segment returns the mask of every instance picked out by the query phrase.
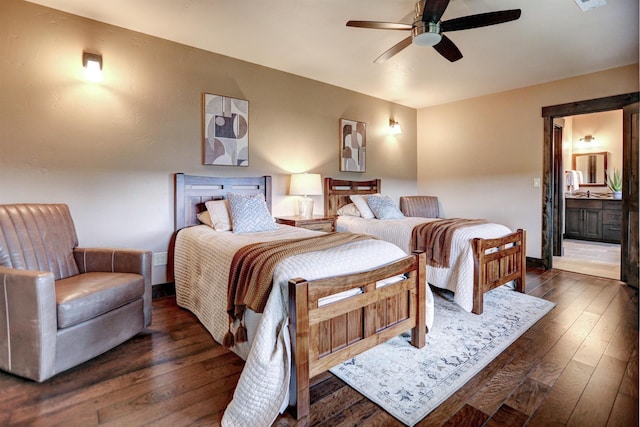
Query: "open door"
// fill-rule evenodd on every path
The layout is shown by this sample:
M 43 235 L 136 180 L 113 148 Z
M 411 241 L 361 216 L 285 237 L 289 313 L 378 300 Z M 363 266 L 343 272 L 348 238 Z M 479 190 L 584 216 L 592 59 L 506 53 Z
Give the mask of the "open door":
M 639 258 L 640 243 L 639 238 L 639 175 L 638 171 L 639 167 L 638 128 L 639 103 L 636 103 L 623 107 L 623 183 L 621 253 L 621 280 L 637 289 L 639 282 L 639 271 L 640 267 Z

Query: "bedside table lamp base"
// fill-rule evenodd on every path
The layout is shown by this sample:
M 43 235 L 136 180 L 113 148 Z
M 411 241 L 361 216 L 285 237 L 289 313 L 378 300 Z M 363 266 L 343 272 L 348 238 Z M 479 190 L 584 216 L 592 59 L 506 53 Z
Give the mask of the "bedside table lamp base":
M 298 215 L 304 218 L 311 218 L 313 214 L 313 207 L 314 203 L 313 199 L 306 197 L 298 200 Z

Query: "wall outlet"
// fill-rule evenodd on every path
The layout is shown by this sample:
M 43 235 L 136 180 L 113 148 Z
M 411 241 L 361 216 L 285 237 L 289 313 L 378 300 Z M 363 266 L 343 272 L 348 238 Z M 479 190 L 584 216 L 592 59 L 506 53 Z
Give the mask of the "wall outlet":
M 166 252 L 161 252 L 157 253 L 153 253 L 153 265 L 156 266 L 160 266 L 167 265 L 168 259 L 168 253 Z

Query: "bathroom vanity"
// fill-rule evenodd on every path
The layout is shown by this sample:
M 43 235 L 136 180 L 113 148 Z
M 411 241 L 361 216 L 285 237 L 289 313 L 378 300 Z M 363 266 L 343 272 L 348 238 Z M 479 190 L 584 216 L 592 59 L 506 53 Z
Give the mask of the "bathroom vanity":
M 565 238 L 614 243 L 620 243 L 621 237 L 621 225 L 622 215 L 621 200 L 617 199 L 604 199 L 580 197 L 566 197 L 565 226 Z

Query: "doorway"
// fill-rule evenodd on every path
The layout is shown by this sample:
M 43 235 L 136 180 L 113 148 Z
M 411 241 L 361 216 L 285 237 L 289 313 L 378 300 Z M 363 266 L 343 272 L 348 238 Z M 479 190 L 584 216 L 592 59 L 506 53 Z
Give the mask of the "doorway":
M 557 161 L 558 146 L 553 144 L 554 118 L 620 109 L 624 109 L 623 130 L 623 168 L 624 174 L 622 208 L 621 267 L 621 279 L 631 286 L 638 287 L 638 254 L 639 250 L 638 207 L 638 104 L 640 92 L 546 107 L 541 110 L 544 121 L 543 174 L 542 245 L 541 267 L 547 269 L 553 267 L 553 251 L 554 237 L 561 224 L 557 213 L 562 202 L 561 198 L 565 183 L 554 175 L 554 166 Z
M 608 184 L 612 171 L 622 170 L 623 111 L 619 109 L 608 111 L 564 117 L 554 119 L 553 140 L 554 150 L 553 177 L 563 183 L 563 188 L 559 195 L 561 202 L 553 214 L 558 216 L 553 220 L 561 225 L 554 230 L 553 258 L 553 268 L 618 280 L 620 279 L 621 200 L 614 199 Z

